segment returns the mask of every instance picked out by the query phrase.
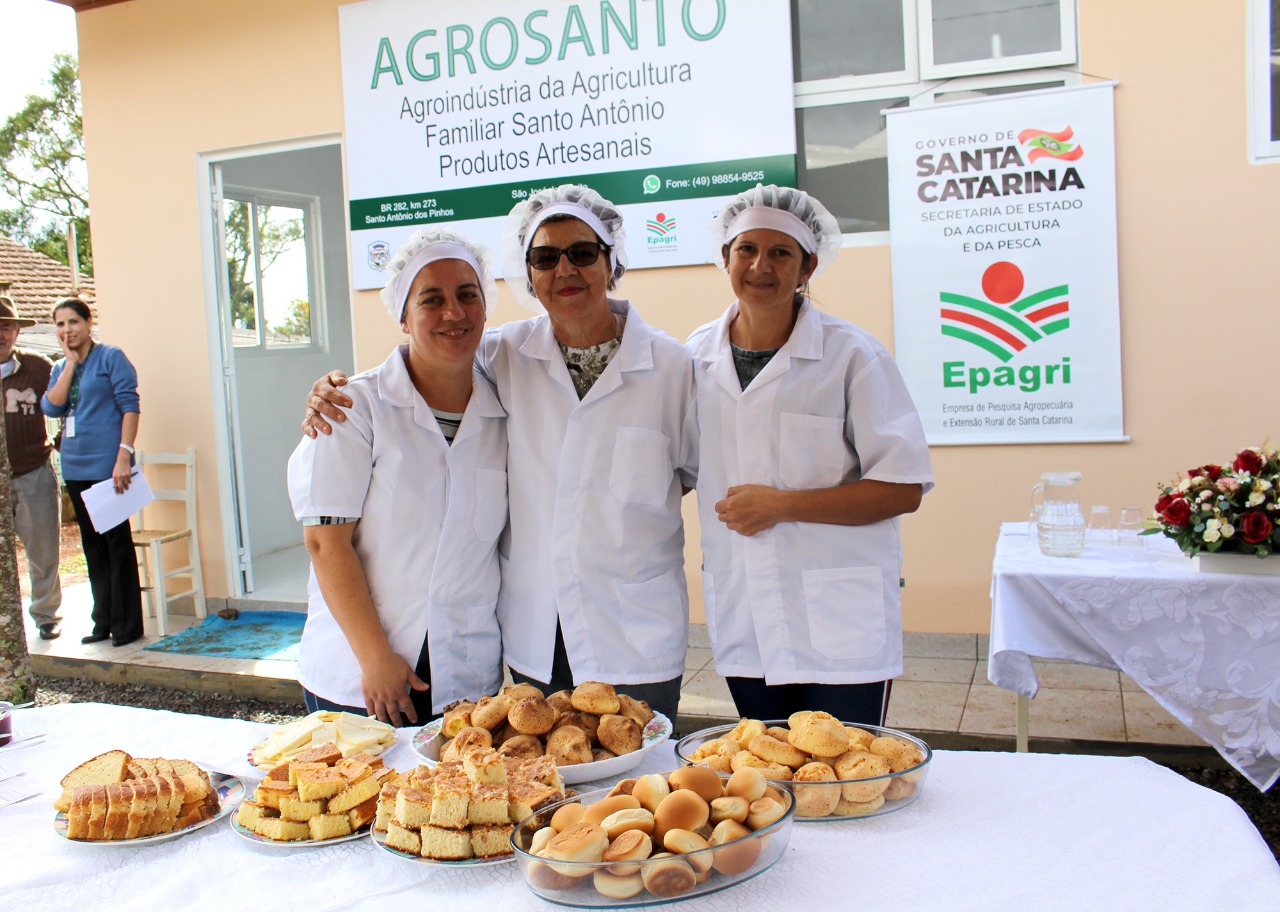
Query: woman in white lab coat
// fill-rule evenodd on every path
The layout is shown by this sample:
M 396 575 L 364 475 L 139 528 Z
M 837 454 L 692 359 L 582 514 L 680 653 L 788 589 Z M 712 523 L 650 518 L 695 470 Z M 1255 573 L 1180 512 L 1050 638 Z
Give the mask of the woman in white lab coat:
M 541 315 L 486 332 L 477 362 L 494 383 L 509 417 L 510 525 L 502 541 L 502 588 L 499 605 L 505 659 L 516 681 L 530 681 L 550 692 L 593 680 L 606 682 L 673 719 L 677 712 L 688 637 L 688 599 L 683 567 L 682 495 L 695 479 L 697 442 L 692 369 L 688 351 L 669 335 L 647 325 L 629 302 L 608 296 L 627 268 L 622 216 L 615 206 L 587 187 L 566 185 L 540 191 L 512 209 L 503 245 L 504 277 L 519 301 Z M 313 387 L 305 429 L 324 431 L 329 426 L 316 413 L 341 421 L 342 394 L 323 379 Z
M 490 383 L 474 371 L 474 357 L 484 331 L 487 301 L 494 299 L 493 267 L 489 253 L 449 230 L 416 231 L 391 262 L 381 299 L 408 338 L 380 366 L 351 378 L 346 390 L 352 402 L 346 420 L 329 436 L 303 439 L 288 462 L 289 490 L 312 562 L 308 615 L 300 647 L 298 671 L 309 711 L 336 709 L 372 715 L 393 724 L 421 724 L 455 700 L 496 692 L 501 683 L 501 637 L 496 614 L 499 584 L 498 539 L 506 523 L 506 416 Z
M 801 709 L 824 710 L 846 721 L 881 724 L 887 707 L 890 678 L 901 673 L 902 647 L 899 589 L 901 554 L 897 516 L 914 511 L 933 483 L 930 459 L 920 420 L 890 353 L 864 330 L 818 310 L 806 294 L 807 280 L 832 260 L 840 246 L 840 229 L 827 209 L 800 190 L 759 185 L 728 203 L 712 225 L 717 247 L 736 299 L 720 319 L 696 330 L 687 343 L 694 357 L 701 440 L 698 497 L 702 536 L 705 605 L 716 668 L 727 680 L 740 715 L 777 720 Z

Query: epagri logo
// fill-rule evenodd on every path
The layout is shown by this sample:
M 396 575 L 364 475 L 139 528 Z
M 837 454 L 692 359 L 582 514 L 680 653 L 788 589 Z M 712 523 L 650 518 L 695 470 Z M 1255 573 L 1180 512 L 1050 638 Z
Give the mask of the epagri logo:
M 645 241 L 652 247 L 658 247 L 675 245 L 677 241 L 675 230 L 676 226 L 676 220 L 674 216 L 668 218 L 664 213 L 658 212 L 655 217 L 646 221 L 647 236 Z
M 977 347 L 1005 363 L 996 367 L 972 366 L 963 361 L 943 362 L 943 386 L 949 388 L 967 388 L 972 395 L 986 387 L 1015 387 L 1024 392 L 1036 392 L 1043 386 L 1071 384 L 1070 357 L 1048 364 L 1024 364 L 1016 368 L 1006 363 L 1044 338 L 1070 328 L 1068 284 L 1057 285 L 1022 296 L 1026 278 L 1015 263 L 1000 261 L 992 264 L 984 271 L 981 284 L 985 299 L 944 291 L 939 296 L 943 305 L 940 311 L 942 334 Z

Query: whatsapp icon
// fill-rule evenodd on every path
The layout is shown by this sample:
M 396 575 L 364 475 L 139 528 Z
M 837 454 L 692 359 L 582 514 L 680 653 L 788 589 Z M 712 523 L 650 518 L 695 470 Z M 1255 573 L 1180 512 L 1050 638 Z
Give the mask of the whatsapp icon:
M 658 176 L 654 175 L 648 175 L 643 180 L 643 191 L 645 195 L 657 193 L 661 188 L 661 182 Z

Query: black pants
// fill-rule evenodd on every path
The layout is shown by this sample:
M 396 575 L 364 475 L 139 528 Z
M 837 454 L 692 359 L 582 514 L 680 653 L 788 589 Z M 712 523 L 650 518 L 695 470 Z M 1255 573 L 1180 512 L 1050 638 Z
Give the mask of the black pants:
M 92 618 L 94 635 L 110 635 L 115 646 L 122 646 L 143 636 L 143 619 L 140 584 L 136 553 L 132 541 L 130 524 L 127 520 L 104 533 L 96 532 L 82 498 L 82 492 L 97 482 L 77 480 L 65 481 L 79 527 L 93 598 Z
M 827 712 L 842 721 L 856 724 L 884 726 L 892 681 L 845 685 L 799 684 L 766 685 L 763 678 L 727 677 L 726 681 L 739 714 L 744 717 L 768 721 L 787 719 L 791 714 L 802 710 Z
M 653 710 L 666 716 L 674 728 L 677 718 L 680 699 L 681 676 L 666 681 L 650 683 L 614 685 L 616 690 L 638 700 L 646 701 Z M 542 689 L 545 695 L 574 688 L 574 679 L 561 629 L 558 622 L 551 680 L 547 682 L 539 681 L 510 668 L 511 678 L 517 683 L 529 683 Z

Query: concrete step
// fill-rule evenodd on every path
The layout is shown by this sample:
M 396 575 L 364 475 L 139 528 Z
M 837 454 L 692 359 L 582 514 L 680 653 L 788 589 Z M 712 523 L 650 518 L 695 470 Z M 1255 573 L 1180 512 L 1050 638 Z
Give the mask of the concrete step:
M 107 661 L 93 658 L 46 655 L 31 655 L 31 665 L 36 675 L 55 679 L 72 678 L 117 684 L 134 684 L 176 690 L 251 698 L 271 702 L 291 703 L 303 706 L 303 690 L 296 680 L 211 669 L 185 669 L 157 665 Z

